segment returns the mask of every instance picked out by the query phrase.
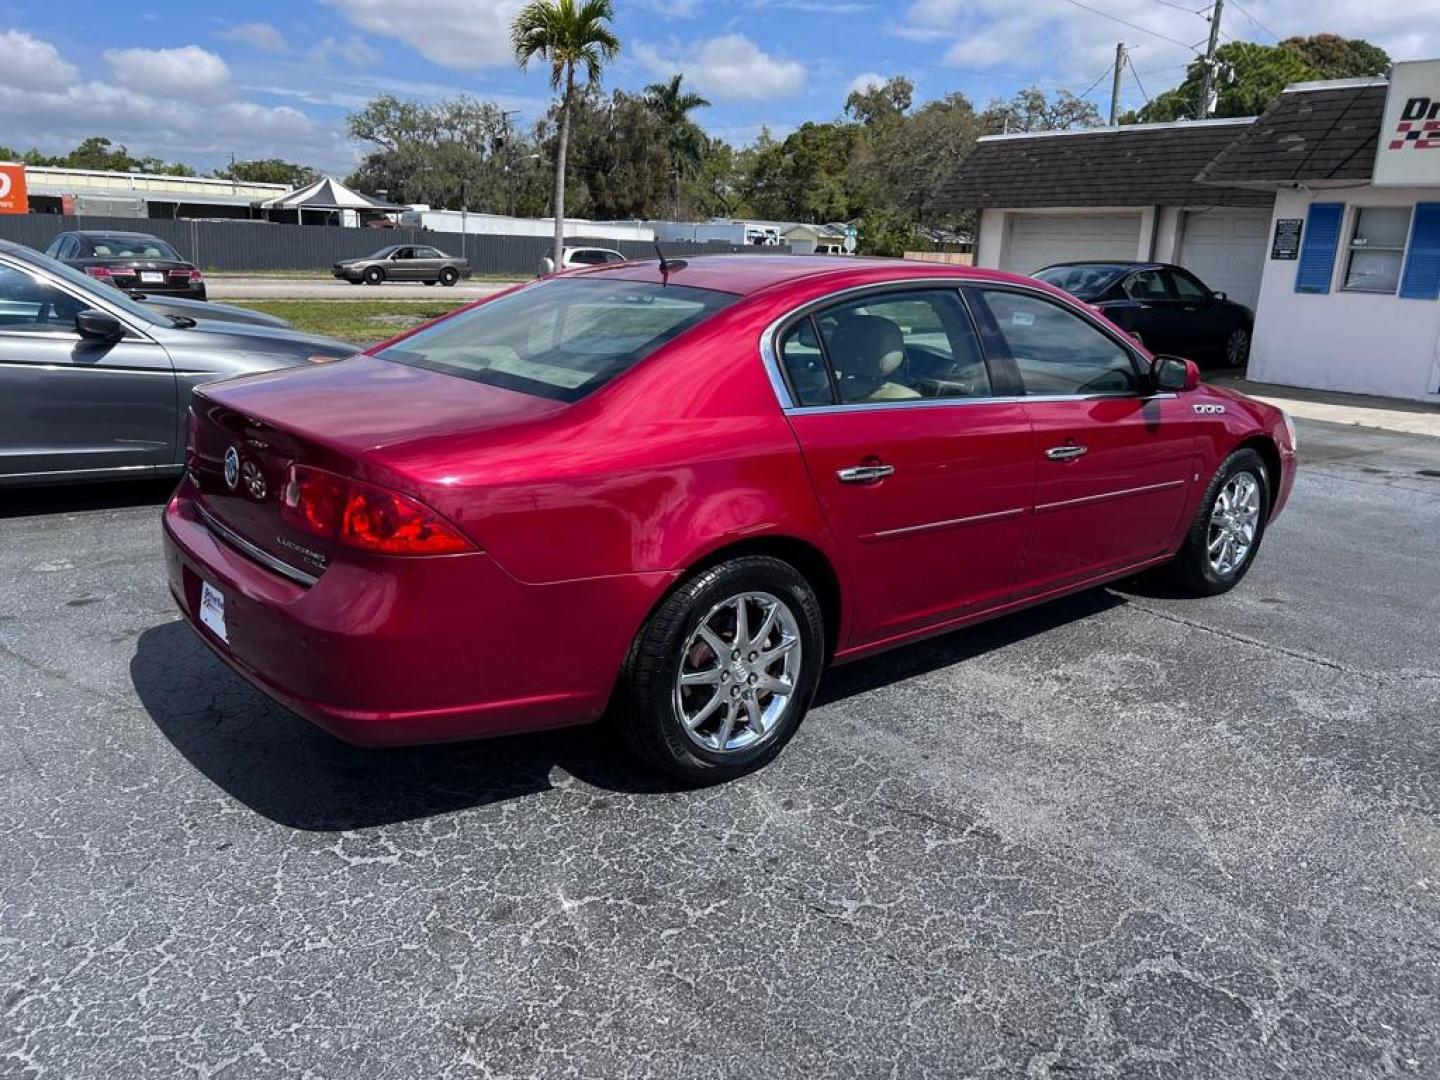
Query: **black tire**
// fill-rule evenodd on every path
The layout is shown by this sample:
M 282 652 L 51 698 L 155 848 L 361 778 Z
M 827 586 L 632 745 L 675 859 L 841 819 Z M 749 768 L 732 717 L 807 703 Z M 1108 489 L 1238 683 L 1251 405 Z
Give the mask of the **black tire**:
M 1222 354 L 1222 359 L 1225 366 L 1231 369 L 1239 369 L 1245 367 L 1248 362 L 1251 343 L 1251 333 L 1249 327 L 1239 326 L 1234 328 L 1227 337 Z
M 1198 596 L 1213 596 L 1229 591 L 1245 577 L 1261 546 L 1271 503 L 1270 479 L 1264 461 L 1256 451 L 1249 448 L 1237 450 L 1226 458 L 1210 483 L 1176 557 L 1165 569 L 1171 582 L 1188 593 Z M 1212 515 L 1223 490 L 1242 473 L 1248 473 L 1258 484 L 1258 517 L 1254 526 L 1253 539 L 1238 565 L 1224 573 L 1211 560 Z
M 825 661 L 824 616 L 813 588 L 797 570 L 779 559 L 759 555 L 739 557 L 699 572 L 677 587 L 647 620 L 631 647 L 610 714 L 630 749 L 656 768 L 688 784 L 705 785 L 729 781 L 762 767 L 776 757 L 796 732 L 811 703 Z M 678 711 L 676 682 L 702 621 L 733 599 L 747 593 L 763 593 L 782 602 L 794 619 L 800 651 L 792 692 L 772 723 L 753 744 L 720 752 L 704 747 L 686 731 Z M 718 668 L 727 668 L 726 658 L 718 657 Z M 720 685 L 714 693 L 725 702 Z M 762 695 L 754 690 L 758 707 Z
M 384 282 L 386 274 L 382 268 L 373 266 L 366 269 L 363 276 L 366 284 L 371 285 L 379 285 Z
M 447 287 L 453 287 L 457 282 L 459 278 L 458 272 L 454 268 L 446 267 L 441 270 L 439 279 L 441 284 Z

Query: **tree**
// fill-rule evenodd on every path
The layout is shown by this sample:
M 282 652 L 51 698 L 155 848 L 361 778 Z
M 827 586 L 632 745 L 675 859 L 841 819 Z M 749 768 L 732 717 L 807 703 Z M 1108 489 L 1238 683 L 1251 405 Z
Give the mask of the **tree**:
M 505 114 L 496 105 L 463 95 L 427 104 L 384 94 L 372 99 L 363 109 L 348 116 L 347 127 L 352 137 L 374 147 L 347 182 L 367 192 L 385 190 L 394 201 L 449 207 L 488 206 L 498 212 L 512 207 L 515 200 L 513 182 L 519 174 L 518 165 L 532 147 L 516 137 Z
M 709 107 L 710 102 L 699 94 L 682 92 L 683 75 L 677 73 L 666 82 L 648 85 L 645 92 L 645 102 L 664 124 L 668 132 L 667 143 L 672 171 L 672 202 L 678 217 L 680 181 L 698 172 L 704 160 L 708 147 L 707 137 L 689 115 L 693 110 Z
M 592 85 L 576 95 L 570 110 L 571 129 L 567 158 L 567 199 L 570 211 L 580 216 L 608 219 L 660 217 L 668 203 L 673 205 L 673 167 L 667 144 L 667 127 L 645 98 L 617 90 L 608 99 Z M 557 103 L 545 125 L 542 146 L 555 153 L 561 120 Z
M 901 121 L 912 106 L 914 86 L 909 79 L 903 76 L 894 76 L 883 83 L 864 90 L 854 90 L 847 97 L 844 108 L 846 113 L 868 127 Z
M 583 66 L 586 85 L 598 85 L 605 65 L 619 54 L 621 44 L 608 25 L 614 17 L 612 0 L 532 0 L 516 16 L 511 28 L 513 49 L 519 66 L 524 69 L 537 58 L 550 62 L 550 89 L 561 94 L 559 134 L 555 156 L 554 227 L 553 257 L 556 268 L 562 264 L 564 235 L 566 160 L 570 130 L 570 114 L 576 89 L 576 69 Z
M 1227 43 L 1217 50 L 1216 59 L 1229 74 L 1218 81 L 1216 106 L 1210 115 L 1217 117 L 1238 117 L 1258 115 L 1291 83 L 1316 79 L 1351 77 L 1383 73 L 1391 58 L 1380 48 L 1362 40 L 1348 40 L 1328 33 L 1305 37 L 1293 37 L 1275 46 L 1236 41 Z M 1180 85 L 1161 94 L 1127 120 L 1154 122 L 1198 118 L 1204 79 L 1204 63 L 1199 58 L 1188 66 L 1186 76 Z
M 1099 111 L 1092 103 L 1065 90 L 1060 90 L 1052 101 L 1038 86 L 1019 91 L 1010 101 L 992 100 L 980 118 L 986 133 L 1019 133 L 1092 127 L 1100 125 Z
M 1293 36 L 1280 42 L 1280 47 L 1298 53 L 1312 70 L 1314 78 L 1325 79 L 1351 78 L 1383 75 L 1391 64 L 1391 57 L 1381 48 L 1361 39 L 1346 39 L 1334 34 L 1323 33 L 1307 37 Z
M 315 181 L 319 175 L 317 171 L 309 167 L 275 158 L 235 162 L 228 168 L 215 170 L 213 175 L 218 178 L 250 183 L 284 184 L 294 189 Z

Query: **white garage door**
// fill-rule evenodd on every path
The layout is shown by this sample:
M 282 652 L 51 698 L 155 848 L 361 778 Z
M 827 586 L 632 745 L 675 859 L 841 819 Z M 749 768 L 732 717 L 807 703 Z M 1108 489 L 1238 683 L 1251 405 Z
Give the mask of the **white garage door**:
M 1269 211 L 1215 209 L 1206 211 L 1187 212 L 1181 241 L 1179 262 L 1215 291 L 1223 291 L 1232 299 L 1253 308 L 1257 301 L 1268 241 L 1271 216 Z
M 1011 216 L 1009 243 L 1000 268 L 1022 274 L 1031 274 L 1053 263 L 1088 259 L 1133 261 L 1137 258 L 1141 221 L 1139 214 L 1056 215 L 1015 214 Z

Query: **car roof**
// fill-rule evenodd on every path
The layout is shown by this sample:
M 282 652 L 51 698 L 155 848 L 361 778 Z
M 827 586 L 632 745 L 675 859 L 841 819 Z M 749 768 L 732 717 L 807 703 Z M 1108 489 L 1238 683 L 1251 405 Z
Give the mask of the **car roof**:
M 98 230 L 73 230 L 70 234 L 85 237 L 110 237 L 134 239 L 147 239 L 158 240 L 163 239 L 155 235 L 141 232 L 111 229 L 102 229 Z
M 852 285 L 902 280 L 907 277 L 922 278 L 948 277 L 983 282 L 1037 284 L 1033 279 L 997 270 L 888 258 L 853 256 L 719 254 L 690 257 L 666 257 L 671 269 L 668 275 L 662 275 L 658 258 L 637 259 L 624 263 L 567 272 L 567 276 L 603 275 L 627 280 L 664 282 L 744 295 L 795 282 L 845 278 Z
M 1096 259 L 1098 260 L 1074 260 L 1050 264 L 1045 267 L 1040 271 L 1065 267 L 1083 266 L 1112 268 L 1118 270 L 1166 269 L 1173 268 L 1172 264 L 1157 262 L 1150 262 Z

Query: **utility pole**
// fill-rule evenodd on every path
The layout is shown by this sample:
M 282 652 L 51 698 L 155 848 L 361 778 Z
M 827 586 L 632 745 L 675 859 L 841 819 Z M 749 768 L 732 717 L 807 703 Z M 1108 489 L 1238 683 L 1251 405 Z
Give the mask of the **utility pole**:
M 1113 126 L 1117 125 L 1119 114 L 1119 103 L 1123 70 L 1126 59 L 1126 45 L 1122 42 L 1117 42 L 1109 117 L 1109 124 Z
M 1223 7 L 1223 0 L 1214 0 L 1210 16 L 1210 30 L 1206 55 L 1204 61 L 1204 78 L 1197 119 L 1207 119 L 1211 110 L 1211 94 L 1216 81 L 1217 65 L 1216 56 L 1219 40 Z

